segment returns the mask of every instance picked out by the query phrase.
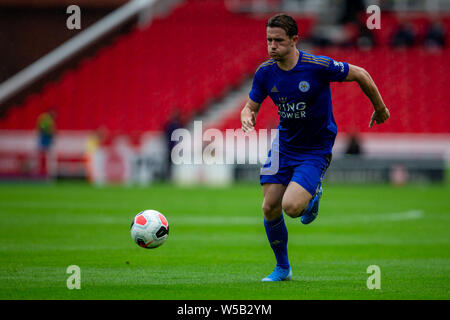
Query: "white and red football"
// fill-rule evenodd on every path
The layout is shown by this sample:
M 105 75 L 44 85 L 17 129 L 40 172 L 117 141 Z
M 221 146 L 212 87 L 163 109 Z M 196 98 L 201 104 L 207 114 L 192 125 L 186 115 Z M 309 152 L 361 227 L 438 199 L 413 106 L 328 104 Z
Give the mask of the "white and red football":
M 139 245 L 140 247 L 149 249 L 158 247 L 164 243 L 167 239 L 169 234 L 169 225 L 167 220 L 163 214 L 155 210 L 146 210 L 137 214 L 133 220 L 130 228 L 131 236 L 135 243 Z

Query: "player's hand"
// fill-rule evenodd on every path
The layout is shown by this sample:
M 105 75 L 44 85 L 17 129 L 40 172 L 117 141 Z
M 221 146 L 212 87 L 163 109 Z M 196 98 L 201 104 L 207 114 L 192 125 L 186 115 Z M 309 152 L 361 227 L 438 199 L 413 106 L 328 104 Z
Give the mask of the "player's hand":
M 251 132 L 256 124 L 256 115 L 254 111 L 251 111 L 247 109 L 248 110 L 243 110 L 241 114 L 241 120 L 242 130 L 246 133 Z
M 369 128 L 373 128 L 372 127 L 374 123 L 379 124 L 384 123 L 390 116 L 389 110 L 385 107 L 378 110 L 375 110 L 372 115 L 371 118 L 369 125 Z

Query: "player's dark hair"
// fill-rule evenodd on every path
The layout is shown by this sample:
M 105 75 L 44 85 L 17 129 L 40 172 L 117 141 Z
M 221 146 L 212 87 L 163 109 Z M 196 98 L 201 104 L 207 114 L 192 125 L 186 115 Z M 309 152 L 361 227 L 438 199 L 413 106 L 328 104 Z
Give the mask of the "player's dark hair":
M 266 26 L 267 27 L 276 28 L 274 27 L 282 28 L 286 33 L 288 37 L 292 37 L 298 34 L 298 27 L 296 21 L 290 16 L 286 14 L 281 13 L 272 17 L 267 21 Z

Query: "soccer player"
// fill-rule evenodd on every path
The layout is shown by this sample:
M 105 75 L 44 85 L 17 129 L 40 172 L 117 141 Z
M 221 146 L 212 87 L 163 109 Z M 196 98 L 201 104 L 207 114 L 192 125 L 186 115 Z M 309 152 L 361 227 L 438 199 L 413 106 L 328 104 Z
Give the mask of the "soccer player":
M 268 240 L 276 258 L 276 266 L 272 273 L 261 281 L 276 281 L 291 280 L 292 270 L 289 262 L 287 249 L 288 235 L 282 212 L 293 218 L 300 217 L 302 224 L 309 224 L 317 217 L 319 204 L 322 193 L 322 178 L 331 161 L 332 148 L 338 131 L 333 114 L 330 87 L 331 81 L 356 81 L 373 106 L 374 110 L 368 127 L 385 122 L 389 117 L 389 113 L 375 84 L 368 72 L 362 68 L 343 62 L 339 62 L 325 56 L 318 56 L 297 50 L 298 36 L 298 28 L 294 18 L 284 14 L 278 14 L 269 19 L 266 24 L 268 52 L 271 58 L 259 66 L 254 76 L 252 88 L 249 94 L 249 98 L 241 113 L 242 131 L 251 132 L 256 124 L 256 115 L 264 99 L 269 96 L 278 108 L 279 119 L 277 143 L 272 144 L 267 163 L 261 169 L 260 181 L 264 198 L 262 206 L 264 217 L 264 224 Z M 268 164 L 277 157 L 279 168 L 275 173 L 268 170 Z

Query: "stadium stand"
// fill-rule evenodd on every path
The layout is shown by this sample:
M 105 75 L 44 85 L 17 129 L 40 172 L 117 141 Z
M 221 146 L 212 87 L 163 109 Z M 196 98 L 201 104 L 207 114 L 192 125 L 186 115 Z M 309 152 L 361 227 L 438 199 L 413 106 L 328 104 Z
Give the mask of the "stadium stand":
M 260 28 L 267 17 L 256 17 L 228 12 L 222 1 L 189 1 L 176 8 L 168 17 L 156 18 L 150 26 L 144 29 L 135 29 L 129 34 L 119 37 L 111 46 L 103 48 L 93 57 L 85 59 L 76 69 L 67 71 L 57 83 L 50 83 L 39 93 L 29 96 L 23 105 L 12 107 L 5 118 L 0 119 L 0 129 L 25 130 L 33 129 L 38 115 L 50 107 L 58 111 L 58 130 L 94 130 L 103 125 L 113 132 L 136 132 L 161 130 L 175 108 L 179 108 L 186 122 L 197 113 L 203 111 L 210 101 L 221 97 L 231 88 L 237 86 L 247 77 L 253 73 L 259 63 L 265 59 L 264 28 Z M 411 50 L 396 50 L 389 48 L 389 40 L 400 20 L 395 14 L 384 14 L 383 19 L 383 29 L 373 31 L 379 45 L 373 50 L 363 51 L 355 49 L 325 48 L 316 53 L 365 67 L 372 74 L 394 116 L 389 124 L 372 130 L 387 132 L 431 132 L 448 133 L 449 110 L 446 106 L 450 92 L 445 88 L 449 75 L 448 47 L 438 52 L 425 50 L 421 45 Z M 354 84 L 347 84 L 348 88 L 336 91 L 336 85 L 332 86 L 336 120 L 341 132 L 367 131 L 366 123 L 371 112 L 366 99 Z M 261 127 L 273 126 L 276 111 L 264 106 L 258 120 Z M 422 38 L 429 20 L 423 15 L 417 14 L 410 20 L 417 29 L 418 37 Z M 224 128 L 239 127 L 239 107 L 228 119 L 224 119 L 215 127 Z M 307 35 L 313 24 L 313 18 L 305 17 L 299 20 L 301 32 Z M 450 19 L 445 18 L 444 23 L 450 31 Z
M 432 20 L 427 14 L 416 13 L 406 19 L 403 14 L 383 13 L 382 24 L 382 29 L 373 31 L 377 46 L 371 50 L 362 50 L 354 48 L 345 48 L 333 47 L 313 49 L 312 53 L 331 57 L 336 60 L 347 62 L 364 67 L 372 76 L 377 84 L 386 104 L 390 109 L 392 117 L 385 125 L 368 129 L 368 123 L 372 111 L 368 100 L 355 83 L 331 85 L 335 117 L 339 131 L 343 133 L 363 132 L 408 133 L 449 133 L 450 111 L 446 103 L 450 97 L 450 91 L 446 89 L 449 78 L 450 63 L 449 59 L 450 49 L 448 45 L 450 41 L 450 18 L 444 16 L 441 20 L 447 31 L 446 38 L 447 46 L 441 49 L 431 50 L 425 47 L 423 42 L 427 27 Z M 394 49 L 390 47 L 390 40 L 398 26 L 406 20 L 412 23 L 417 36 L 416 44 L 413 48 L 403 49 Z M 257 129 L 276 126 L 277 113 L 276 108 L 271 101 L 266 100 L 259 111 Z M 246 102 L 242 100 L 231 115 L 214 125 L 222 130 L 229 128 L 240 128 L 240 111 Z
M 328 49 L 320 50 L 317 54 L 329 56 L 339 61 L 345 61 L 366 68 L 377 84 L 386 104 L 390 109 L 392 117 L 385 125 L 368 128 L 368 123 L 372 112 L 370 101 L 361 91 L 356 83 L 332 84 L 332 96 L 334 107 L 334 114 L 340 132 L 350 133 L 355 131 L 360 132 L 417 133 L 449 133 L 450 111 L 447 104 L 450 98 L 450 91 L 446 89 L 449 78 L 450 62 L 447 58 L 450 52 L 448 48 L 440 52 L 430 52 L 422 48 L 416 48 L 409 50 L 395 52 L 389 48 L 380 48 L 367 52 L 356 50 Z M 277 119 L 276 108 L 268 98 L 263 104 L 258 115 L 258 129 L 273 125 L 273 119 Z M 246 102 L 242 101 L 233 113 L 227 118 L 215 126 L 222 129 L 240 127 L 239 113 Z
M 259 64 L 267 59 L 264 25 L 268 17 L 234 13 L 227 10 L 223 1 L 205 1 L 191 0 L 183 3 L 166 16 L 155 18 L 148 27 L 133 29 L 130 33 L 119 36 L 111 44 L 101 49 L 94 55 L 83 60 L 76 68 L 68 70 L 55 82 L 49 82 L 41 91 L 29 96 L 23 104 L 9 107 L 5 117 L 0 119 L 1 142 L 2 152 L 15 153 L 18 159 L 34 148 L 31 138 L 39 114 L 53 107 L 57 112 L 57 127 L 60 132 L 56 149 L 59 166 L 65 161 L 69 171 L 78 171 L 77 162 L 83 161 L 86 137 L 94 131 L 100 129 L 109 132 L 102 144 L 110 145 L 116 136 L 126 135 L 132 145 L 138 146 L 144 133 L 161 131 L 175 110 L 179 110 L 183 121 L 187 123 L 206 110 L 212 101 L 219 99 L 251 77 Z M 427 15 L 416 14 L 410 19 L 417 30 L 417 45 L 406 50 L 390 48 L 390 39 L 402 19 L 388 13 L 383 15 L 382 29 L 373 31 L 377 44 L 371 51 L 352 48 L 328 47 L 306 51 L 362 66 L 368 70 L 377 83 L 392 117 L 385 125 L 368 128 L 371 111 L 370 103 L 355 83 L 332 84 L 335 119 L 340 133 L 366 132 L 399 133 L 449 133 L 450 112 L 447 106 L 450 96 L 448 88 L 450 64 L 448 58 L 450 33 L 447 31 L 447 48 L 430 50 L 421 45 L 429 19 Z M 275 128 L 278 118 L 276 108 L 268 98 L 264 103 L 258 116 L 257 128 Z M 222 130 L 240 128 L 240 112 L 246 100 L 244 95 L 232 113 L 209 126 Z M 315 23 L 314 16 L 301 16 L 296 18 L 300 27 L 301 42 L 306 39 Z M 444 25 L 450 31 L 450 18 L 442 18 Z M 7 142 L 20 138 L 28 144 Z M 0 158 L 8 159 L 3 153 Z
M 0 129 L 32 129 L 39 113 L 50 107 L 57 109 L 58 115 L 58 129 L 63 130 L 92 130 L 104 125 L 112 131 L 134 131 L 161 130 L 166 120 L 174 108 L 180 108 L 186 120 L 206 106 L 208 101 L 222 96 L 229 88 L 237 85 L 250 74 L 264 57 L 264 28 L 260 28 L 264 20 L 229 13 L 220 1 L 214 2 L 190 1 L 178 8 L 166 18 L 156 18 L 149 28 L 141 30 L 136 29 L 132 33 L 117 39 L 113 45 L 102 50 L 94 57 L 86 59 L 77 69 L 66 72 L 57 83 L 48 84 L 41 93 L 29 97 L 23 106 L 11 109 L 7 117 L 0 120 Z
M 112 132 L 160 131 L 175 108 L 179 108 L 185 121 L 190 120 L 193 115 L 203 110 L 212 99 L 220 98 L 231 88 L 236 86 L 251 73 L 265 56 L 264 29 L 264 18 L 256 18 L 227 11 L 222 1 L 188 1 L 174 10 L 169 16 L 155 19 L 150 26 L 144 29 L 135 29 L 129 34 L 117 38 L 112 45 L 104 48 L 95 55 L 82 61 L 76 69 L 67 71 L 56 83 L 50 83 L 39 93 L 30 96 L 23 105 L 11 108 L 6 117 L 0 120 L 0 129 L 29 130 L 34 128 L 37 115 L 49 108 L 55 108 L 58 114 L 58 130 L 94 130 L 104 125 Z

